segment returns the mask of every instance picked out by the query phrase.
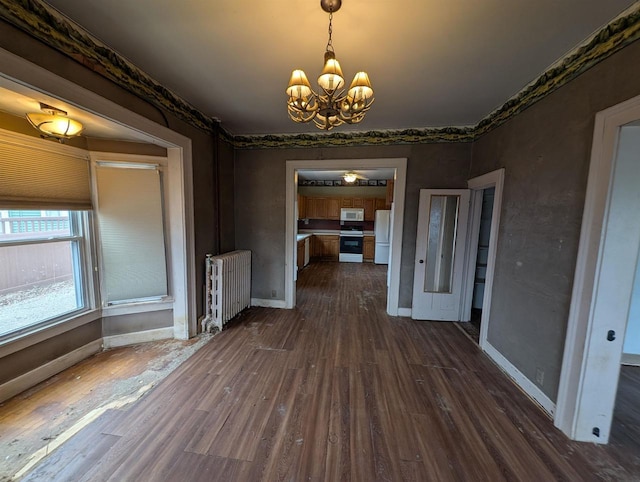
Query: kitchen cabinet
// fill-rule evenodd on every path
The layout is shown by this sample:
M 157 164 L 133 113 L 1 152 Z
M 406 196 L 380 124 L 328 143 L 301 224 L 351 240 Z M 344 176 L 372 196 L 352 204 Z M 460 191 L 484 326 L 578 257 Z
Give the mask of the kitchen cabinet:
M 375 253 L 375 236 L 364 236 L 363 245 L 363 259 L 366 261 L 373 261 Z
M 375 217 L 375 211 L 379 209 L 388 209 L 385 198 L 342 197 L 315 197 L 298 195 L 298 205 L 299 219 L 315 219 L 340 220 L 340 208 L 364 208 L 364 221 L 374 221 Z
M 304 267 L 305 253 L 305 240 L 301 240 L 297 242 L 297 266 L 298 270 L 300 270 Z
M 374 221 L 375 217 L 375 213 L 376 199 L 374 198 L 364 198 L 364 221 Z
M 298 219 L 303 219 L 307 218 L 307 205 L 306 207 L 307 198 L 303 195 L 299 194 L 297 195 L 298 203 Z
M 307 197 L 307 210 L 306 214 L 309 219 L 327 219 L 328 209 L 328 202 L 327 198 L 323 197 Z
M 327 203 L 327 219 L 338 220 L 340 219 L 341 198 L 328 198 Z
M 394 184 L 394 180 L 388 180 L 387 182 L 386 197 L 386 209 L 391 209 L 391 205 L 393 201 Z
M 318 258 L 329 259 L 338 261 L 339 255 L 339 235 L 314 235 L 312 239 L 312 256 Z

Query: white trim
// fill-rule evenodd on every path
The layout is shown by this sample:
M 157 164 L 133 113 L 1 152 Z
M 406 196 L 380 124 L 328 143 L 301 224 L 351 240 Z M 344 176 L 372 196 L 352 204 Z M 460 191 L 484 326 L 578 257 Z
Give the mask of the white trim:
M 640 366 L 640 354 L 633 354 L 623 353 L 622 355 L 621 364 L 623 365 L 636 366 Z
M 461 316 L 460 321 L 465 322 L 470 321 L 475 283 L 476 268 L 479 236 L 481 221 L 481 214 L 483 198 L 483 190 L 471 190 L 470 196 L 469 219 L 469 228 L 467 232 L 466 247 L 462 290 L 461 303 Z
M 411 318 L 412 316 L 412 309 L 410 308 L 398 308 L 397 316 L 400 317 L 407 317 Z
M 64 355 L 34 369 L 24 374 L 10 380 L 0 386 L 0 403 L 24 391 L 72 366 L 102 350 L 102 339 L 97 339 Z
M 262 299 L 255 298 L 251 298 L 251 306 L 264 307 L 275 308 L 286 309 L 287 307 L 285 300 Z
M 477 190 L 495 187 L 494 202 L 492 216 L 486 273 L 481 322 L 479 344 L 481 348 L 486 351 L 485 346 L 489 345 L 487 339 L 490 320 L 492 294 L 496 260 L 500 219 L 504 186 L 505 173 L 505 169 L 502 168 L 468 180 L 468 186 L 470 190 Z
M 572 293 L 561 373 L 558 391 L 557 408 L 554 424 L 572 439 L 591 440 L 602 443 L 603 441 L 587 434 L 579 435 L 577 431 L 581 404 L 588 404 L 588 400 L 583 400 L 583 377 L 589 354 L 587 348 L 590 342 L 593 319 L 593 308 L 595 281 L 598 273 L 605 215 L 609 197 L 619 128 L 624 125 L 640 119 L 640 95 L 596 114 L 588 179 Z
M 295 265 L 297 241 L 295 237 L 297 224 L 295 217 L 295 206 L 298 169 L 330 170 L 341 169 L 362 169 L 395 168 L 394 198 L 393 207 L 392 246 L 390 254 L 390 280 L 387 298 L 387 313 L 392 316 L 398 316 L 402 246 L 405 198 L 407 158 L 377 158 L 375 159 L 335 159 L 313 160 L 287 160 L 286 165 L 286 199 L 285 214 L 286 218 L 284 271 L 285 281 L 285 308 L 292 309 L 296 303 L 295 283 L 296 269 Z
M 111 305 L 102 309 L 102 317 L 105 318 L 116 316 L 140 313 L 153 312 L 169 310 L 173 309 L 173 300 L 165 300 L 167 301 L 148 302 L 132 303 L 120 305 Z
M 535 402 L 550 416 L 554 414 L 556 407 L 554 403 L 532 382 L 502 355 L 490 343 L 486 342 L 483 349 L 486 353 L 498 366 L 502 370 Z
M 167 148 L 169 187 L 169 198 L 167 202 L 172 225 L 170 240 L 171 245 L 170 256 L 172 265 L 171 284 L 175 300 L 174 305 L 174 333 L 176 338 L 184 339 L 197 334 L 194 239 L 192 149 L 190 139 L 78 85 L 1 48 L 0 51 L 1 79 L 3 84 L 14 84 L 23 91 L 27 89 L 35 91 L 32 95 L 44 98 L 59 99 L 81 109 L 110 120 L 139 134 L 140 138 Z
M 161 328 L 123 334 L 103 337 L 103 346 L 105 350 L 118 347 L 133 345 L 155 341 L 169 339 L 173 339 L 174 331 L 173 327 L 167 327 L 165 328 Z

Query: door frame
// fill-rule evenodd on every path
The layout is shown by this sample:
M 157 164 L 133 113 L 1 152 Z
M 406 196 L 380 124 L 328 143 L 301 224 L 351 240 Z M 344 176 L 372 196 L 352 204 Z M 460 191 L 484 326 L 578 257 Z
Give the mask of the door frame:
M 402 246 L 406 180 L 407 158 L 378 158 L 374 159 L 336 159 L 314 160 L 286 160 L 286 196 L 285 259 L 284 267 L 285 285 L 285 308 L 290 309 L 294 308 L 296 304 L 295 273 L 296 269 L 297 221 L 295 217 L 295 203 L 297 198 L 298 170 L 302 169 L 325 170 L 347 169 L 351 170 L 368 169 L 393 168 L 395 172 L 393 211 L 394 220 L 392 228 L 393 232 L 391 238 L 393 242 L 390 259 L 390 284 L 387 291 L 387 313 L 392 316 L 398 316 Z
M 488 188 L 495 188 L 490 234 L 481 320 L 479 345 L 485 352 L 488 348 L 487 340 L 490 321 L 490 314 L 497 250 L 499 229 L 504 185 L 505 169 L 502 168 L 468 180 L 467 185 L 471 192 L 471 204 L 469 212 L 469 224 L 466 265 L 466 282 L 463 288 L 463 320 L 469 321 L 470 317 L 477 256 L 478 241 L 480 226 L 483 191 Z
M 621 127 L 640 119 L 640 95 L 596 114 L 586 194 L 567 329 L 554 424 L 572 439 L 597 443 L 607 443 L 606 437 L 598 437 L 584 428 L 600 425 L 594 421 L 590 424 L 584 419 L 592 402 L 588 393 L 584 390 L 584 379 L 587 363 L 591 357 L 604 357 L 621 356 L 621 348 L 613 344 L 608 350 L 592 343 L 594 323 L 594 310 L 598 293 L 598 278 L 601 271 L 603 243 L 606 233 L 608 211 L 617 152 L 618 137 Z M 622 335 L 626 326 L 626 320 L 611 320 L 611 329 Z M 611 377 L 619 377 L 619 371 Z

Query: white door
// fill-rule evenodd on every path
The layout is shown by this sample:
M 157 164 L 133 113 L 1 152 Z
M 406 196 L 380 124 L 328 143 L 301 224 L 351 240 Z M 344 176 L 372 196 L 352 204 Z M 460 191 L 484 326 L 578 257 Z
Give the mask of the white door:
M 414 283 L 412 307 L 412 318 L 423 320 L 460 321 L 462 312 L 462 295 L 465 249 L 470 196 L 470 190 L 432 190 L 422 189 L 420 193 L 414 274 Z

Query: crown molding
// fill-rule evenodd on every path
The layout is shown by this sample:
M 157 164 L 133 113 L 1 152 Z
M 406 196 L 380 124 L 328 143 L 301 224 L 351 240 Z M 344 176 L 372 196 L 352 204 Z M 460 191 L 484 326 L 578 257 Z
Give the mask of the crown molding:
M 153 105 L 169 112 L 193 126 L 210 133 L 218 133 L 221 139 L 239 149 L 257 149 L 292 148 L 388 145 L 460 142 L 470 142 L 501 125 L 608 57 L 640 38 L 640 2 L 635 4 L 552 66 L 534 81 L 474 126 L 426 128 L 356 132 L 346 132 L 329 134 L 317 133 L 270 135 L 234 135 L 223 128 L 217 120 L 208 116 L 166 88 L 105 45 L 85 30 L 40 0 L 0 0 L 0 18 L 15 26 Z

